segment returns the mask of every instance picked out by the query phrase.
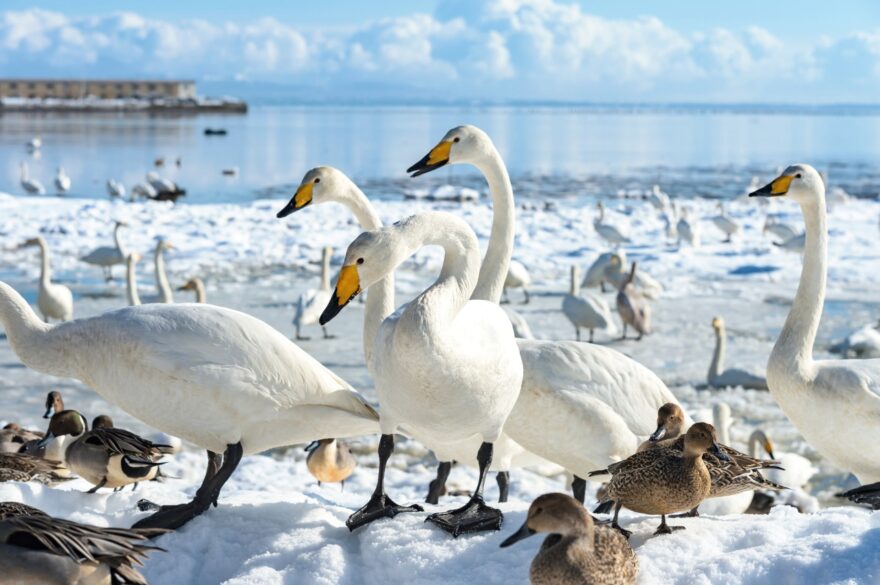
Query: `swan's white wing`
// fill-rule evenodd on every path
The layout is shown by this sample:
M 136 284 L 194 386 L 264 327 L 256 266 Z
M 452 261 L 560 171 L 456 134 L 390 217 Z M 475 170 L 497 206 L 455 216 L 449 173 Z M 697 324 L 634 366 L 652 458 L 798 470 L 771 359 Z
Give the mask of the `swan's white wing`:
M 298 312 L 301 325 L 308 325 L 317 324 L 321 314 L 331 300 L 332 291 L 317 289 L 310 289 L 301 295 L 300 302 L 301 312 Z

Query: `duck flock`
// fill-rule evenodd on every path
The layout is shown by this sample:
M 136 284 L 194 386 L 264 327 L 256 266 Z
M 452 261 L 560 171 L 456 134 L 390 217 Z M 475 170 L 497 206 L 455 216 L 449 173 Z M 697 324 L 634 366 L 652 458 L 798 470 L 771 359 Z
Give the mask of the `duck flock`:
M 137 567 L 148 554 L 161 564 L 163 536 L 204 515 L 223 523 L 223 488 L 244 457 L 274 448 L 308 443 L 307 467 L 318 482 L 344 484 L 357 464 L 345 438 L 378 435 L 374 491 L 348 516 L 347 528 L 354 533 L 373 523 L 395 523 L 395 516 L 416 514 L 450 537 L 501 530 L 505 514 L 483 496 L 490 471 L 496 474 L 500 502 L 506 502 L 515 470 L 535 462 L 550 463 L 566 471 L 571 484 L 535 498 L 521 527 L 496 543 L 504 549 L 536 533 L 547 533 L 528 574 L 533 584 L 635 583 L 640 570 L 621 509 L 657 518 L 656 537 L 683 530 L 673 517 L 759 511 L 770 493 L 803 511 L 814 511 L 802 489 L 812 473 L 811 463 L 795 453 L 778 453 L 763 431 L 752 432 L 746 454 L 729 446 L 730 407 L 716 404 L 712 424 L 695 421 L 656 373 L 619 351 L 593 342 L 596 333 L 640 339 L 652 333 L 652 304 L 664 287 L 627 257 L 621 246 L 631 242 L 624 227 L 611 223 L 600 201 L 593 226 L 610 247 L 582 275 L 576 265 L 560 306 L 576 341 L 535 340 L 524 317 L 503 304 L 517 295 L 527 304 L 532 279 L 526 266 L 514 259 L 517 207 L 506 166 L 489 136 L 476 126 L 455 127 L 406 172 L 416 177 L 448 165 L 471 164 L 485 176 L 493 203 L 492 229 L 484 256 L 472 226 L 454 213 L 430 209 L 384 226 L 377 209 L 353 181 L 332 166 L 308 170 L 289 203 L 276 214 L 281 219 L 331 201 L 344 205 L 364 231 L 349 243 L 334 283 L 330 271 L 332 248 L 323 248 L 320 287 L 303 293 L 294 307 L 295 340 L 305 340 L 304 327 L 319 324 L 324 338 L 333 338 L 326 326 L 364 292 L 363 356 L 379 402 L 373 402 L 271 325 L 248 314 L 207 303 L 204 283 L 196 276 L 176 290 L 192 292 L 196 303 L 175 303 L 163 260 L 172 243 L 160 238 L 154 249 L 157 296 L 142 305 L 135 274 L 140 255 L 124 246 L 125 222 L 114 224 L 114 246 L 100 247 L 80 258 L 111 279 L 114 266 L 125 266 L 129 307 L 75 320 L 71 289 L 52 281 L 49 245 L 39 236 L 20 244 L 40 249 L 42 265 L 35 310 L 14 288 L 0 281 L 0 321 L 12 350 L 26 367 L 49 376 L 76 379 L 128 414 L 156 430 L 149 438 L 115 427 L 109 416 L 99 414 L 90 422 L 55 390 L 46 397 L 46 430 L 25 429 L 13 422 L 0 431 L 0 480 L 57 485 L 79 477 L 91 484 L 90 493 L 163 480 L 162 464 L 181 451 L 181 440 L 206 452 L 206 471 L 191 500 L 181 503 L 138 501 L 139 518 L 131 528 L 103 528 L 51 516 L 22 502 L 0 502 L 0 569 L 9 582 L 76 583 L 147 583 Z M 802 234 L 772 219 L 763 228 L 803 255 L 803 270 L 793 304 L 768 360 L 766 376 L 725 366 L 727 336 L 723 317 L 711 320 L 716 339 L 706 386 L 767 390 L 807 442 L 834 465 L 855 475 L 862 485 L 841 496 L 880 510 L 880 360 L 814 360 L 813 349 L 824 303 L 827 275 L 828 214 L 824 179 L 808 164 L 793 164 L 765 186 L 751 185 L 750 201 L 779 197 L 800 205 L 806 228 Z M 463 506 L 430 513 L 395 493 L 385 474 L 402 436 L 425 445 L 438 459 L 436 477 L 427 488 L 427 504 L 439 504 L 454 462 L 479 472 Z M 395 271 L 426 246 L 439 246 L 443 254 L 438 278 L 411 301 L 399 306 L 395 299 Z M 646 197 L 663 217 L 667 237 L 681 246 L 700 247 L 700 225 L 656 186 Z M 742 230 L 720 203 L 712 222 L 728 241 Z M 595 511 L 584 509 L 589 482 L 600 484 Z M 613 309 L 602 296 L 581 289 L 617 290 Z

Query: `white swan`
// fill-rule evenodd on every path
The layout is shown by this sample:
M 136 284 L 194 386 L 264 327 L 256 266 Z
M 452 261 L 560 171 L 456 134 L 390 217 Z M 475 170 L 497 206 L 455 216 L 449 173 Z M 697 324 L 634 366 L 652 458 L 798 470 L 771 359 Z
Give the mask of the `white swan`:
M 65 286 L 51 282 L 50 252 L 46 241 L 40 236 L 26 241 L 21 247 L 39 246 L 41 256 L 41 273 L 38 291 L 37 305 L 47 323 L 52 319 L 63 321 L 70 321 L 73 317 L 73 298 L 71 290 Z
M 725 242 L 731 242 L 733 236 L 738 234 L 741 232 L 741 228 L 740 224 L 727 214 L 723 202 L 719 201 L 717 206 L 719 214 L 711 218 L 713 223 L 725 236 Z
M 605 293 L 605 282 L 609 283 L 615 290 L 619 290 L 629 277 L 629 272 L 623 270 L 627 262 L 627 256 L 623 249 L 601 254 L 591 266 L 581 283 L 581 287 L 585 288 L 599 286 Z M 659 298 L 664 290 L 660 282 L 640 269 L 635 276 L 634 283 L 644 297 L 653 300 Z
M 308 289 L 299 296 L 295 314 L 292 321 L 295 327 L 297 340 L 306 340 L 310 337 L 303 336 L 301 330 L 303 326 L 317 324 L 323 310 L 329 302 L 331 297 L 330 278 L 330 264 L 333 248 L 328 246 L 322 250 L 321 281 L 319 288 Z M 321 325 L 325 340 L 333 337 L 327 333 L 326 326 Z
M 121 183 L 111 178 L 106 181 L 106 186 L 109 197 L 114 198 L 121 198 L 125 196 L 126 192 L 125 186 Z
M 774 245 L 786 251 L 799 254 L 804 254 L 806 243 L 806 233 L 804 232 L 780 243 L 774 242 Z
M 658 184 L 654 184 L 650 193 L 647 195 L 647 199 L 656 210 L 662 212 L 669 208 L 670 202 L 669 196 L 664 192 L 662 190 Z
M 769 358 L 767 376 L 771 394 L 807 441 L 836 466 L 854 473 L 862 483 L 872 483 L 880 480 L 880 360 L 814 360 L 812 353 L 824 302 L 827 272 L 827 244 L 828 234 L 824 183 L 815 169 L 808 165 L 789 166 L 777 179 L 751 195 L 756 196 L 783 196 L 795 200 L 801 207 L 806 227 L 806 242 L 802 274 L 791 310 Z
M 372 369 L 379 401 L 382 405 L 379 477 L 376 490 L 368 503 L 348 519 L 350 530 L 381 517 L 415 509 L 398 507 L 384 493 L 384 467 L 393 449 L 393 434 L 399 430 L 429 437 L 429 444 L 462 441 L 478 435 L 482 442 L 477 455 L 481 476 L 469 502 L 462 508 L 428 516 L 429 520 L 456 536 L 463 532 L 498 529 L 503 518 L 501 511 L 486 506 L 482 498 L 483 487 L 493 453 L 493 443 L 500 438 L 505 420 L 516 402 L 523 379 L 522 363 L 509 320 L 495 303 L 469 300 L 477 280 L 480 262 L 479 247 L 475 234 L 465 222 L 446 212 L 426 212 L 376 230 L 363 232 L 348 248 L 334 294 L 319 322 L 327 323 L 361 291 L 380 280 L 425 245 L 439 245 L 445 250 L 444 262 L 436 283 L 383 321 L 374 345 Z
M 174 303 L 172 290 L 167 278 L 163 253 L 166 250 L 174 249 L 174 245 L 170 242 L 164 239 L 159 239 L 155 248 L 154 257 L 155 277 L 158 294 L 158 298 L 157 302 L 164 303 Z
M 829 351 L 833 353 L 840 354 L 847 358 L 880 358 L 880 323 L 876 322 L 865 325 L 849 334 L 846 338 L 830 347 Z
M 599 201 L 597 204 L 598 215 L 593 222 L 594 228 L 598 235 L 614 246 L 618 246 L 624 243 L 630 243 L 630 238 L 616 226 L 605 223 L 605 208 L 603 202 Z
M 767 382 L 765 378 L 740 369 L 732 368 L 724 370 L 724 365 L 726 349 L 726 333 L 724 320 L 719 316 L 712 319 L 712 325 L 716 338 L 716 343 L 708 373 L 708 385 L 715 388 L 740 387 L 748 389 L 768 390 Z
M 766 235 L 768 232 L 778 238 L 780 242 L 785 242 L 800 234 L 790 225 L 779 221 L 776 217 L 768 214 L 763 227 L 762 233 Z
M 45 189 L 40 181 L 37 180 L 30 177 L 27 163 L 22 162 L 20 166 L 20 183 L 23 189 L 29 194 L 34 194 L 41 195 L 45 194 Z
M 169 179 L 160 177 L 154 170 L 147 173 L 146 178 L 147 183 L 158 193 L 169 192 L 175 192 L 178 190 L 178 186 L 174 182 Z
M 141 255 L 135 252 L 127 254 L 126 261 L 126 287 L 128 306 L 138 306 L 142 304 L 139 294 L 136 272 L 136 265 L 141 259 Z
M 503 297 L 507 295 L 507 289 L 512 288 L 522 288 L 524 295 L 523 305 L 529 303 L 529 294 L 528 289 L 531 283 L 531 277 L 526 267 L 520 262 L 515 260 L 511 260 L 508 267 L 508 271 L 504 283 Z
M 593 342 L 595 329 L 605 330 L 609 335 L 616 335 L 617 329 L 614 323 L 608 303 L 601 297 L 587 293 L 582 295 L 579 289 L 579 271 L 577 266 L 571 266 L 571 273 L 570 292 L 562 298 L 562 311 L 576 329 L 576 339 L 580 342 L 580 328 L 589 329 L 589 343 Z
M 33 152 L 39 150 L 42 145 L 42 141 L 40 136 L 36 136 L 25 143 L 26 147 L 29 152 Z
M 747 511 L 754 497 L 754 491 L 748 490 L 733 495 L 706 499 L 698 506 L 699 514 L 712 515 L 742 514 Z M 713 422 L 717 435 L 717 441 L 721 444 L 731 446 L 729 430 L 733 423 L 730 408 L 726 403 L 718 403 L 713 406 Z M 751 455 L 756 458 L 760 458 L 760 455 Z
M 700 240 L 701 230 L 698 222 L 691 222 L 688 217 L 689 213 L 687 208 L 682 208 L 680 216 L 676 225 L 676 229 L 679 247 L 682 241 L 687 242 L 692 248 L 700 248 Z
M 206 291 L 204 283 L 201 278 L 195 277 L 188 280 L 185 284 L 178 288 L 179 291 L 190 290 L 195 292 L 195 303 L 206 303 Z
M 126 227 L 127 223 L 116 220 L 113 235 L 115 247 L 102 246 L 95 249 L 85 256 L 81 258 L 82 261 L 90 264 L 101 266 L 104 272 L 106 280 L 112 280 L 112 266 L 120 264 L 124 264 L 127 256 L 127 252 L 119 236 L 119 232 L 122 227 Z
M 508 307 L 505 307 L 505 312 L 512 324 L 515 337 L 522 339 L 536 339 L 525 317 L 519 313 Z
M 71 186 L 71 180 L 69 176 L 64 171 L 63 167 L 58 167 L 56 175 L 54 182 L 55 182 L 56 190 L 59 194 L 63 194 L 69 191 Z
M 78 379 L 99 393 L 104 399 L 155 428 L 209 450 L 209 471 L 191 503 L 164 508 L 138 525 L 176 528 L 209 508 L 243 455 L 326 437 L 346 437 L 377 432 L 377 413 L 346 383 L 270 326 L 244 313 L 209 305 L 152 304 L 126 308 L 53 326 L 41 322 L 21 296 L 5 283 L 0 282 L 0 320 L 12 348 L 25 365 L 44 374 Z
M 150 199 L 155 199 L 158 195 L 158 193 L 154 187 L 148 183 L 138 183 L 133 186 L 132 189 L 130 201 L 135 201 L 139 197 Z

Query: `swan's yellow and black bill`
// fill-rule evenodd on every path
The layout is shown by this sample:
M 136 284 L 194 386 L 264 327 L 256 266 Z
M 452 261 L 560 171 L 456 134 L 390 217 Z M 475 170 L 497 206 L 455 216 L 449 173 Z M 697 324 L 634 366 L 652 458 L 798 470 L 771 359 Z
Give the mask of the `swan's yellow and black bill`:
M 419 161 L 407 169 L 407 173 L 412 173 L 411 177 L 416 177 L 434 170 L 448 164 L 451 149 L 453 142 L 445 140 L 438 144 L 424 157 Z
M 786 175 L 782 175 L 760 189 L 750 193 L 750 197 L 760 196 L 769 197 L 784 196 L 788 191 L 794 176 Z
M 303 208 L 312 202 L 313 190 L 313 181 L 309 181 L 300 185 L 295 194 L 285 207 L 277 213 L 277 218 L 283 218 Z
M 536 531 L 528 527 L 528 523 L 525 521 L 519 530 L 503 541 L 500 545 L 501 548 L 507 547 L 519 541 L 534 535 Z
M 331 320 L 361 291 L 360 286 L 359 277 L 356 265 L 348 265 L 342 267 L 338 279 L 335 290 L 327 306 L 319 318 L 319 324 L 324 325 Z

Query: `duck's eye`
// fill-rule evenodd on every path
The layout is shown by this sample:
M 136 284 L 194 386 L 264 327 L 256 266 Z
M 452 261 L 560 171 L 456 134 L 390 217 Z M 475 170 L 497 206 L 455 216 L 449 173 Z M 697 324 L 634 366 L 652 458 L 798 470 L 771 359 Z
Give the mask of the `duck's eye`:
M 314 183 L 316 184 L 320 182 L 320 178 L 315 178 Z
M 795 178 L 799 178 L 798 179 L 802 178 L 802 177 L 801 173 L 799 173 L 795 175 Z
M 456 143 L 460 142 L 460 137 L 455 137 L 453 140 L 454 143 Z
M 359 264 L 359 265 L 364 263 L 364 258 L 360 257 L 362 258 L 358 258 L 356 262 Z

